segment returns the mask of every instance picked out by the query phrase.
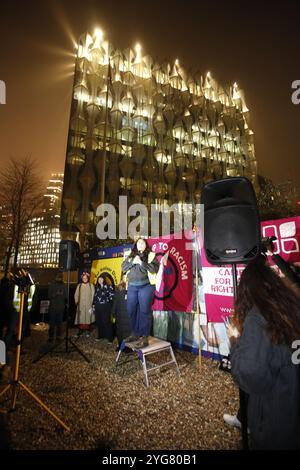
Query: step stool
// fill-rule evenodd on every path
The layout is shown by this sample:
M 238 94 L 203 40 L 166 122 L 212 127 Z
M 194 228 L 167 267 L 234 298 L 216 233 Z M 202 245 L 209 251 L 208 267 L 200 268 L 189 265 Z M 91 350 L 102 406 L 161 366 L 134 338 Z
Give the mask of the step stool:
M 179 368 L 176 359 L 170 342 L 162 340 L 161 339 L 149 336 L 148 339 L 149 345 L 145 347 L 141 348 L 136 348 L 136 342 L 122 342 L 116 358 L 116 367 L 129 361 L 130 359 L 125 360 L 120 363 L 119 362 L 122 353 L 126 347 L 132 350 L 132 353 L 137 353 L 136 359 L 140 360 L 143 368 L 144 378 L 144 383 L 147 388 L 149 386 L 148 373 L 153 370 L 158 369 L 167 365 L 175 364 L 178 374 L 180 374 Z M 168 361 L 156 366 L 148 368 L 147 366 L 146 357 L 148 356 L 163 351 L 169 351 L 171 358 L 172 359 Z

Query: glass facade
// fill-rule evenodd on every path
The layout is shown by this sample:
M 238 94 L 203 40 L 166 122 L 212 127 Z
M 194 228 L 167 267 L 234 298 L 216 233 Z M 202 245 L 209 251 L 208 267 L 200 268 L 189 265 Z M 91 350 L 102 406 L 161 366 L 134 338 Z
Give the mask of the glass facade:
M 59 245 L 61 238 L 59 227 L 60 225 L 60 214 L 61 198 L 63 183 L 63 173 L 52 174 L 48 184 L 46 193 L 44 195 L 44 201 L 41 213 L 32 218 L 29 222 L 22 241 L 18 258 L 18 265 L 23 266 L 42 268 L 54 268 L 58 267 L 59 257 Z
M 148 207 L 155 202 L 160 208 L 166 203 L 199 203 L 203 185 L 209 181 L 228 176 L 246 176 L 255 184 L 257 174 L 253 134 L 250 128 L 249 113 L 243 94 L 236 83 L 231 86 L 222 86 L 212 77 L 211 73 L 190 75 L 176 59 L 175 64 L 155 62 L 150 55 L 144 54 L 140 46 L 121 51 L 105 40 L 100 32 L 96 31 L 93 35 L 85 34 L 80 37 L 77 50 L 65 170 L 61 218 L 61 229 L 67 232 L 87 232 L 95 221 L 95 210 L 102 201 L 118 206 L 118 195 L 128 196 L 128 204 L 143 203 Z

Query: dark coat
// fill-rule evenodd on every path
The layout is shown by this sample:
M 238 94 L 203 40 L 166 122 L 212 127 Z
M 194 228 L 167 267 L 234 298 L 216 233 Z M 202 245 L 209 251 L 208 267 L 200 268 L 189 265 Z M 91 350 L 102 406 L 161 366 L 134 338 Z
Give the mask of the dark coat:
M 103 285 L 102 287 L 98 284 L 96 284 L 95 289 L 95 291 L 93 301 L 93 305 L 102 304 L 100 305 L 109 304 L 113 301 L 114 293 L 114 289 L 109 285 Z
M 14 315 L 15 311 L 13 304 L 14 290 L 14 284 L 6 278 L 2 278 L 0 284 L 0 325 L 7 325 L 10 321 L 11 317 Z
M 120 343 L 124 338 L 129 336 L 131 332 L 128 314 L 127 311 L 127 290 L 116 290 L 113 304 L 112 308 L 112 312 L 115 316 L 116 320 L 116 335 Z
M 265 329 L 266 321 L 257 309 L 253 308 L 247 315 L 241 337 L 232 345 L 231 356 L 232 374 L 240 388 L 249 394 L 248 411 L 248 426 L 250 430 L 251 447 L 258 449 L 300 449 L 300 381 L 299 366 L 292 363 L 292 350 L 285 346 L 274 345 Z
M 50 301 L 49 309 L 49 313 L 63 313 L 65 309 L 65 307 L 67 300 L 67 287 L 64 283 L 63 281 L 56 281 L 52 284 L 51 284 L 48 290 L 48 298 Z

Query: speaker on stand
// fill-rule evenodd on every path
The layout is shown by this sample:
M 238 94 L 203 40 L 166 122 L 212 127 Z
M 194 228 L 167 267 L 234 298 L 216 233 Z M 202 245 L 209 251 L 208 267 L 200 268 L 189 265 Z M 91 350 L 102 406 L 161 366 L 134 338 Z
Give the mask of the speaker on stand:
M 220 180 L 212 181 L 204 186 L 202 194 L 201 202 L 204 206 L 204 248 L 207 259 L 212 265 L 222 265 L 231 264 L 232 268 L 232 272 L 234 296 L 236 299 L 237 289 L 237 275 L 236 264 L 245 264 L 256 258 L 261 253 L 261 244 L 260 223 L 255 192 L 251 183 L 246 177 L 230 177 Z M 247 417 L 247 395 L 240 389 L 240 402 L 243 448 L 248 450 Z
M 65 338 L 61 341 L 65 341 L 65 351 L 58 350 L 55 352 L 63 352 L 67 353 L 71 352 L 75 350 L 88 362 L 90 362 L 89 358 L 85 355 L 69 336 L 70 310 L 70 272 L 77 270 L 80 266 L 80 262 L 81 258 L 80 253 L 80 248 L 78 243 L 72 240 L 61 240 L 59 247 L 59 269 L 62 271 L 67 271 L 67 308 L 66 331 Z M 33 362 L 36 363 L 43 357 L 47 354 L 56 350 L 56 344 L 50 348 L 48 348 L 39 355 Z M 69 348 L 69 344 L 71 344 L 72 348 Z
M 203 189 L 201 203 L 204 204 L 204 245 L 206 256 L 209 262 L 216 265 L 227 264 L 247 263 L 256 257 L 260 252 L 260 224 L 255 193 L 250 181 L 243 177 L 233 177 L 211 182 L 205 185 Z
M 61 240 L 59 248 L 59 269 L 62 271 L 72 271 L 77 270 L 80 266 L 80 248 L 78 243 L 74 241 L 70 240 Z

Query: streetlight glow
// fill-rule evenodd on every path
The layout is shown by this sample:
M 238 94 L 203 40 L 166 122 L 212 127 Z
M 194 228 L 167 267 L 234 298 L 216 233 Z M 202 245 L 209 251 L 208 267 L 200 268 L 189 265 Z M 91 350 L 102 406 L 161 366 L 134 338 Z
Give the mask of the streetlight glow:
M 141 60 L 141 46 L 138 42 L 135 47 L 136 55 L 136 61 L 138 64 Z
M 94 32 L 94 36 L 99 40 L 102 40 L 103 38 L 103 33 L 101 29 L 99 28 L 95 28 Z

